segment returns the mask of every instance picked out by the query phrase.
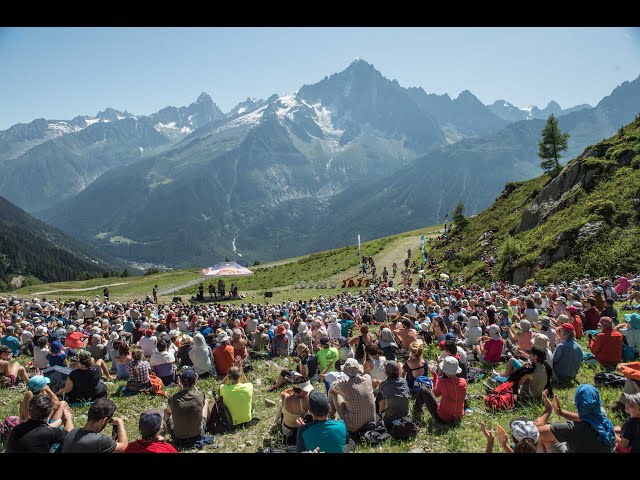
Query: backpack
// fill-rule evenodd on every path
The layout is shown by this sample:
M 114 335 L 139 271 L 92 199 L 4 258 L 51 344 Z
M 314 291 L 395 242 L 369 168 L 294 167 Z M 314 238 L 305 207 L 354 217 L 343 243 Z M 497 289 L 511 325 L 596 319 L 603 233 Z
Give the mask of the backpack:
M 513 382 L 508 381 L 496 387 L 484 397 L 485 406 L 491 411 L 500 410 L 512 410 L 514 407 L 514 396 L 513 392 L 514 384 Z
M 466 377 L 467 383 L 472 383 L 482 379 L 485 376 L 486 372 L 479 368 L 475 367 L 472 367 L 468 369 Z
M 4 421 L 0 423 L 0 442 L 5 443 L 8 439 L 9 435 L 13 429 L 15 427 L 21 423 L 19 416 L 8 416 Z
M 634 360 L 636 356 L 636 353 L 633 347 L 632 347 L 627 344 L 626 337 L 622 337 L 624 338 L 624 340 L 622 348 L 622 362 L 626 363 L 630 362 Z
M 623 376 L 608 372 L 600 372 L 594 376 L 594 383 L 596 387 L 603 387 L 603 386 L 616 388 L 623 387 L 627 378 Z
M 387 429 L 383 423 L 378 423 L 375 429 L 370 430 L 366 432 L 361 436 L 361 440 L 365 443 L 369 445 L 375 445 L 383 443 L 391 437 Z
M 431 379 L 426 376 L 422 375 L 415 378 L 414 383 L 414 385 L 412 391 L 413 396 L 415 397 L 421 389 L 421 387 L 423 387 L 431 389 L 433 388 L 433 384 Z
M 217 398 L 213 404 L 206 426 L 206 432 L 213 434 L 219 434 L 229 432 L 233 429 L 233 420 L 229 410 L 223 403 L 223 397 L 214 394 Z
M 393 421 L 389 434 L 396 440 L 407 440 L 412 438 L 417 435 L 417 428 L 411 417 L 406 416 L 402 418 Z

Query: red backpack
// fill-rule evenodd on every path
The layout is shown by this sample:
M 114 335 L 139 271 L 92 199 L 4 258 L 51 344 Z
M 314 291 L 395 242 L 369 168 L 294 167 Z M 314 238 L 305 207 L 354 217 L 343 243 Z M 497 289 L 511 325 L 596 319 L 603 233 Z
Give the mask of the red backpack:
M 485 395 L 484 400 L 485 406 L 490 410 L 512 410 L 514 407 L 514 396 L 513 392 L 514 382 L 506 382 L 496 387 L 491 393 Z

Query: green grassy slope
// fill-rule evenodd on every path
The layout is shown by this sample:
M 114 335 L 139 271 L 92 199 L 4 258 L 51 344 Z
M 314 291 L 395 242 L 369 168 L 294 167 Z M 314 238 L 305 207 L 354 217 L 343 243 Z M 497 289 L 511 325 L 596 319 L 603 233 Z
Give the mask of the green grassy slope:
M 589 180 L 578 184 L 563 197 L 565 206 L 529 230 L 515 232 L 524 212 L 539 192 L 550 185 L 551 178 L 546 174 L 528 181 L 508 184 L 493 205 L 470 220 L 469 225 L 462 231 L 455 228 L 449 244 L 433 243 L 429 252 L 440 261 L 442 268 L 476 281 L 485 282 L 491 278 L 511 279 L 518 269 L 525 274 L 524 278 L 532 278 L 543 283 L 570 279 L 588 273 L 596 276 L 618 274 L 635 271 L 640 263 L 640 217 L 636 198 L 640 198 L 640 119 L 624 127 L 624 132 L 586 149 L 584 154 L 568 164 L 567 168 L 574 164 L 594 175 Z M 492 246 L 497 247 L 499 258 L 490 276 L 485 276 L 485 264 L 479 260 L 482 253 L 491 250 Z M 602 222 L 600 230 L 593 237 L 581 240 L 579 230 L 589 222 Z M 481 245 L 480 236 L 491 228 L 497 231 L 492 245 Z M 444 262 L 445 251 L 453 248 L 457 252 L 454 258 Z M 535 268 L 541 261 L 545 263 L 542 269 Z

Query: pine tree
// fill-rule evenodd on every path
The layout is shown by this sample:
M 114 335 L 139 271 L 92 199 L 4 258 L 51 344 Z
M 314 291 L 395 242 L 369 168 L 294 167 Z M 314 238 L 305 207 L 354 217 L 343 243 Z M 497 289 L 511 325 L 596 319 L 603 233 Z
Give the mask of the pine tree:
M 125 277 L 129 277 L 130 275 L 130 274 L 127 268 L 125 268 L 121 274 L 120 277 L 125 278 Z
M 567 150 L 569 133 L 562 133 L 558 127 L 558 120 L 552 113 L 548 119 L 546 124 L 542 132 L 542 139 L 539 143 L 539 150 L 538 155 L 542 160 L 540 166 L 548 173 L 555 175 L 560 172 L 561 168 L 559 162 L 561 156 L 561 152 Z
M 453 216 L 453 221 L 459 229 L 465 228 L 468 223 L 468 219 L 464 216 L 464 204 L 461 200 L 457 205 L 454 211 Z

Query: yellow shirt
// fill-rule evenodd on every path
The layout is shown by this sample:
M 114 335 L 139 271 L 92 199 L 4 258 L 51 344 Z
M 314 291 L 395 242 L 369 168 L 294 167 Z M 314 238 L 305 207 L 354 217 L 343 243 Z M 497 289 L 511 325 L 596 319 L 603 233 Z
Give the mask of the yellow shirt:
M 223 384 L 220 388 L 220 393 L 223 398 L 224 405 L 228 408 L 233 420 L 233 424 L 236 425 L 248 422 L 252 420 L 252 408 L 253 386 L 251 383 L 239 383 L 237 384 Z

